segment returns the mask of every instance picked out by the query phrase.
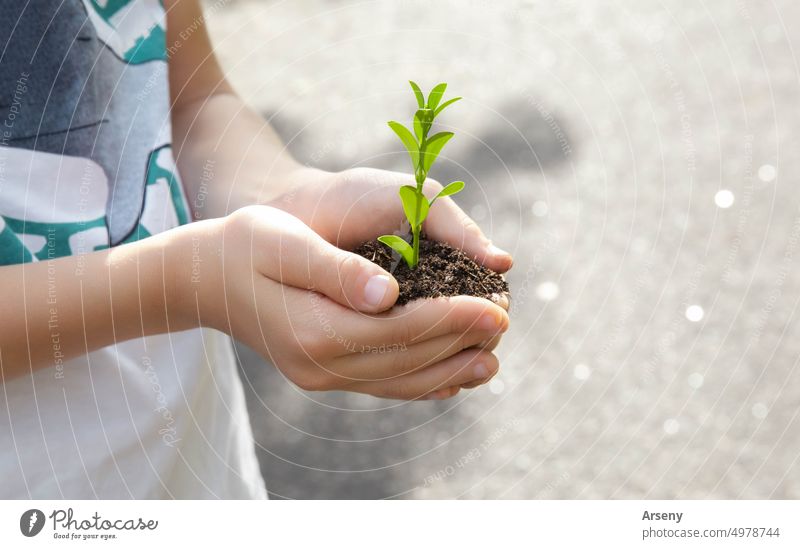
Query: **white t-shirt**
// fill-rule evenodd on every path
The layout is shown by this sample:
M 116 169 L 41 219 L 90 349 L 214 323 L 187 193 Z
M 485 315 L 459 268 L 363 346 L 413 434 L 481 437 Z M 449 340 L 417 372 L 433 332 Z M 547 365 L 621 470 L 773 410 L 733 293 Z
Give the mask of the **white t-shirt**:
M 190 211 L 174 164 L 170 143 L 165 17 L 160 0 L 43 0 L 36 3 L 9 3 L 0 22 L 0 43 L 6 46 L 0 67 L 0 266 L 48 260 L 124 244 L 190 222 Z M 122 342 L 0 385 L 0 498 L 262 498 L 266 492 L 256 459 L 251 429 L 229 337 L 216 331 L 197 329 Z
M 74 499 L 167 498 L 260 498 L 267 497 L 254 452 L 253 438 L 229 338 L 214 330 L 192 330 L 123 342 L 64 363 L 63 369 L 47 368 L 4 384 L 0 398 L 0 498 Z

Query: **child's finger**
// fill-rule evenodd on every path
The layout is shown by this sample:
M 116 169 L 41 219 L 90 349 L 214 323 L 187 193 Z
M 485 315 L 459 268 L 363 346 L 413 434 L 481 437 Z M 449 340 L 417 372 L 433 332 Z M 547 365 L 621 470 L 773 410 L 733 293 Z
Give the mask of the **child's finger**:
M 385 310 L 393 305 L 399 294 L 399 287 L 396 280 L 385 270 L 365 258 L 338 248 L 325 240 L 297 218 L 283 211 L 265 207 L 255 207 L 238 214 L 245 226 L 242 236 L 252 238 L 253 257 L 256 267 L 261 274 L 284 284 L 321 293 L 343 306 L 363 312 L 375 313 Z
M 505 292 L 501 294 L 496 293 L 492 295 L 492 301 L 502 308 L 507 311 L 509 310 L 510 304 L 509 296 L 508 292 Z
M 445 389 L 434 391 L 422 397 L 417 400 L 442 400 L 446 399 L 451 398 L 459 393 L 462 387 L 458 386 L 459 387 L 452 387 Z
M 505 310 L 485 299 L 467 296 L 455 296 L 456 297 L 418 300 L 379 315 L 336 314 L 336 311 L 330 311 L 330 318 L 338 320 L 331 324 L 333 329 L 342 340 L 358 345 L 376 347 L 394 345 L 414 345 L 433 338 L 450 334 L 462 334 L 472 331 L 480 331 L 484 333 L 494 333 L 506 331 L 510 321 Z M 340 355 L 349 354 L 349 350 L 343 349 Z
M 425 223 L 425 230 L 430 238 L 447 243 L 462 250 L 470 257 L 494 271 L 502 273 L 508 271 L 514 262 L 510 254 L 494 245 L 483 233 L 477 224 L 449 197 L 445 197 L 436 200 Z
M 491 373 L 486 377 L 481 379 L 477 379 L 462 385 L 459 387 L 466 389 L 471 389 L 487 383 L 498 373 L 495 371 Z
M 476 350 L 466 350 L 455 355 L 430 367 L 389 380 L 382 381 L 360 382 L 350 385 L 348 390 L 385 398 L 409 400 L 424 398 L 434 392 L 459 386 L 491 376 L 499 370 L 499 362 L 493 354 Z
M 476 346 L 481 349 L 489 351 L 493 351 L 499 344 L 502 338 L 502 334 L 497 334 L 488 339 L 479 342 Z
M 352 354 L 337 358 L 329 365 L 329 370 L 343 381 L 349 382 L 389 380 L 424 368 L 430 367 L 464 350 L 477 345 L 492 335 L 487 331 L 471 331 L 460 334 L 450 334 L 430 339 L 415 345 L 408 346 L 368 347 L 357 349 Z

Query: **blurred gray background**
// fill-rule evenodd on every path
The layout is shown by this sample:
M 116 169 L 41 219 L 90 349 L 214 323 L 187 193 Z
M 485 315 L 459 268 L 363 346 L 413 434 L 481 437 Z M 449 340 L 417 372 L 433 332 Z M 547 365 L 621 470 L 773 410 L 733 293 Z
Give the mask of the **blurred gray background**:
M 229 77 L 248 101 L 272 120 L 299 160 L 331 170 L 360 165 L 406 170 L 406 158 L 384 121 L 413 113 L 414 103 L 406 82 L 411 77 L 427 88 L 442 80 L 450 84 L 449 92 L 467 98 L 446 115 L 457 135 L 432 175 L 441 180 L 464 178 L 469 188 L 458 201 L 497 243 L 513 252 L 511 328 L 498 351 L 503 370 L 490 384 L 445 402 L 403 403 L 343 394 L 302 393 L 246 348 L 238 348 L 259 457 L 272 498 L 800 498 L 800 322 L 798 318 L 800 243 L 800 129 L 798 47 L 800 43 L 800 4 L 793 0 L 613 1 L 260 1 L 230 0 L 207 16 L 212 36 Z

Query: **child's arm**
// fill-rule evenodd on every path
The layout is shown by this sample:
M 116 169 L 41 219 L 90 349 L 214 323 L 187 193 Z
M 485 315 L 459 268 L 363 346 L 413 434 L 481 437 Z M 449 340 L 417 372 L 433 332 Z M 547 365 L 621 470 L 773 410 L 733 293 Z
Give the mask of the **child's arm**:
M 285 148 L 279 137 L 264 119 L 245 105 L 227 81 L 212 50 L 200 4 L 197 0 L 165 0 L 167 15 L 167 45 L 169 54 L 169 79 L 172 109 L 173 151 L 196 220 L 219 217 L 245 206 L 267 202 L 287 186 L 286 176 L 300 167 Z
M 0 378 L 3 382 L 41 368 L 63 364 L 68 359 L 120 341 L 151 334 L 207 326 L 227 332 L 271 360 L 296 384 L 312 390 L 342 389 L 395 398 L 419 398 L 427 395 L 452 396 L 461 385 L 488 380 L 497 370 L 497 360 L 489 351 L 471 348 L 507 329 L 508 316 L 501 308 L 485 300 L 466 298 L 427 301 L 376 316 L 370 314 L 388 308 L 397 297 L 397 284 L 383 269 L 359 256 L 335 248 L 290 214 L 267 206 L 251 206 L 223 218 L 197 222 L 106 251 L 0 268 Z
M 173 257 L 165 252 L 175 243 L 175 233 L 161 234 L 136 243 L 80 256 L 69 256 L 54 260 L 0 267 L 0 382 L 42 367 L 63 364 L 66 360 L 118 341 L 171 330 L 181 330 L 190 327 L 186 318 L 176 314 L 177 308 L 171 297 L 176 296 Z

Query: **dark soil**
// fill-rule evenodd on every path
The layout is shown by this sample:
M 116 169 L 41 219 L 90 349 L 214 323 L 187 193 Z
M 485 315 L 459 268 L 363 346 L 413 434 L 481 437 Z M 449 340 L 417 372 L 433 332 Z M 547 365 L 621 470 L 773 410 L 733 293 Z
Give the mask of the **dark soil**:
M 376 240 L 363 243 L 353 252 L 372 261 L 391 273 L 399 283 L 400 293 L 396 305 L 403 305 L 415 299 L 463 295 L 475 296 L 492 300 L 498 295 L 508 292 L 508 284 L 501 275 L 475 262 L 462 252 L 448 245 L 422 237 L 420 241 L 420 258 L 416 269 L 411 270 L 402 258 L 386 246 Z

